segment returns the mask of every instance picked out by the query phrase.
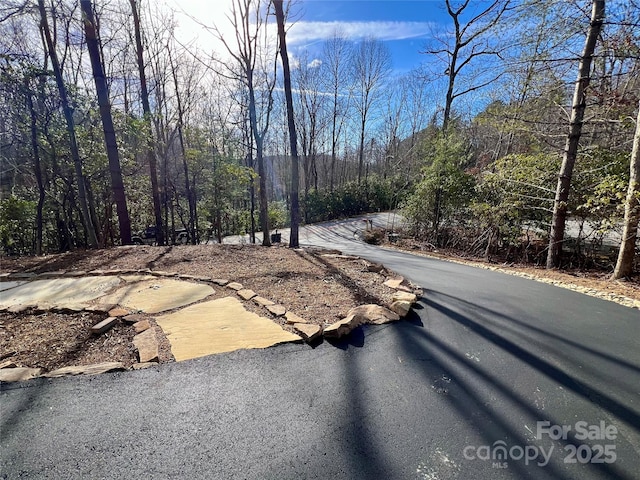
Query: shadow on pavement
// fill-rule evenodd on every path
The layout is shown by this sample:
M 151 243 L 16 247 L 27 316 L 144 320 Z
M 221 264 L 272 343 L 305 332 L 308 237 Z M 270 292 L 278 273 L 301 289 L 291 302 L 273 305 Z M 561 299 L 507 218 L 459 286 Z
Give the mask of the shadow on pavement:
M 483 445 L 493 445 L 497 442 L 506 442 L 507 447 L 515 445 L 524 446 L 532 443 L 513 424 L 513 416 L 517 415 L 534 426 L 540 418 L 541 412 L 531 406 L 531 399 L 523 397 L 514 387 L 500 378 L 499 373 L 487 370 L 480 364 L 457 351 L 444 339 L 438 338 L 411 317 L 407 323 L 394 330 L 398 337 L 399 343 L 408 357 L 422 359 L 416 362 L 425 381 L 430 383 L 436 392 L 445 395 L 449 404 L 458 414 L 460 421 L 469 423 L 483 439 Z M 572 391 L 617 416 L 637 429 L 639 424 L 638 414 L 631 408 L 544 360 L 540 356 L 504 337 L 500 332 L 481 324 L 477 319 L 482 308 L 476 305 L 465 305 L 463 300 L 430 291 L 428 297 L 421 300 L 426 307 L 425 316 L 430 308 L 437 311 L 518 358 L 563 387 Z M 562 479 L 574 478 L 574 473 L 568 473 L 564 464 L 554 457 L 545 467 L 538 466 L 535 461 L 527 466 L 523 461 L 509 461 L 509 470 L 518 472 L 517 476 L 528 477 L 532 476 Z M 620 479 L 631 479 L 635 476 L 613 463 L 591 463 L 578 468 L 588 468 L 594 473 Z M 574 432 L 570 431 L 567 439 L 561 442 L 560 449 L 569 444 L 579 447 L 586 441 L 577 439 Z M 553 425 L 563 425 L 562 419 L 553 419 L 546 410 L 546 419 Z M 453 309 L 462 305 L 469 308 L 468 312 L 461 313 Z M 497 397 L 487 401 L 486 391 L 495 392 Z M 524 331 L 522 344 L 531 345 Z M 515 319 L 505 316 L 505 320 L 519 325 Z M 443 378 L 447 380 L 446 385 L 441 383 Z

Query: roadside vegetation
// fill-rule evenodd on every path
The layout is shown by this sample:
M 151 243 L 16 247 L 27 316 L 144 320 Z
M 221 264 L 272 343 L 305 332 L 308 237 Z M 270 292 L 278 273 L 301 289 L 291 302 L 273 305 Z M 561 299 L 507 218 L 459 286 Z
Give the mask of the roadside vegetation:
M 304 10 L 296 3 L 260 0 L 233 0 L 228 15 L 238 35 L 226 38 L 217 24 L 205 25 L 223 48 L 215 56 L 179 42 L 174 15 L 142 0 L 82 0 L 80 9 L 75 1 L 6 0 L 0 8 L 0 245 L 3 255 L 33 255 L 130 243 L 139 233 L 153 227 L 157 244 L 219 242 L 226 235 L 264 232 L 264 245 L 269 245 L 269 231 L 291 225 L 292 217 L 304 224 L 387 210 L 401 211 L 408 223 L 401 236 L 428 249 L 442 249 L 492 261 L 526 263 L 555 268 L 597 269 L 621 279 L 639 272 L 637 229 L 640 214 L 638 106 L 640 101 L 640 4 L 635 1 L 440 0 L 452 21 L 420 46 L 425 61 L 410 72 L 397 73 L 385 42 L 374 38 L 353 39 L 338 31 L 316 51 L 295 51 L 295 62 L 282 69 L 282 51 L 286 52 L 285 28 L 276 36 L 271 24 L 304 20 Z M 372 244 L 387 240 L 389 232 L 369 232 Z

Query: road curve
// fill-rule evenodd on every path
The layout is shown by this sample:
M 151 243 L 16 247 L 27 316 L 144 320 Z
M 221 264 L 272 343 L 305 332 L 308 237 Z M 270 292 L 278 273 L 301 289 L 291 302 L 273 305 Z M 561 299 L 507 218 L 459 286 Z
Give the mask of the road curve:
M 338 478 L 351 479 L 455 479 L 544 478 L 555 479 L 640 478 L 640 352 L 637 310 L 523 278 L 369 246 L 354 239 L 357 220 L 306 227 L 301 233 L 301 243 L 328 246 L 382 263 L 425 288 L 415 313 L 405 322 L 358 330 L 345 342 L 317 346 L 289 345 L 263 350 L 242 351 L 160 366 L 149 370 L 2 385 L 0 429 L 1 463 L 0 478 L 239 478 L 262 479 Z

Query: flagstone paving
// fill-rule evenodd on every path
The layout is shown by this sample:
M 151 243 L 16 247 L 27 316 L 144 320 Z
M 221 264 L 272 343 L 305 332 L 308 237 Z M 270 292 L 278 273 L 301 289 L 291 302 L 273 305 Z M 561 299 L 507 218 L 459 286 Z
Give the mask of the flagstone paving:
M 123 318 L 138 321 L 137 313 L 154 314 L 155 320 L 168 340 L 175 360 L 179 361 L 241 349 L 265 348 L 281 343 L 304 340 L 311 342 L 323 335 L 323 326 L 309 324 L 302 318 L 287 310 L 285 306 L 279 305 L 236 282 L 190 277 L 178 280 L 176 274 L 153 271 L 136 273 L 130 271 L 104 272 L 100 275 L 88 274 L 69 276 L 62 271 L 57 278 L 27 279 L 23 277 L 12 278 L 0 283 L 0 306 L 9 311 L 28 310 L 31 305 L 76 311 L 108 311 L 109 318 L 93 326 L 93 333 L 101 334 Z M 133 342 L 137 349 L 141 362 L 158 361 L 158 343 L 153 329 L 144 327 L 139 322 Z M 324 329 L 326 335 L 346 333 L 360 323 L 379 323 L 377 319 L 363 313 L 355 323 L 351 321 L 353 315 Z M 276 317 L 286 316 L 286 321 L 299 335 L 289 332 L 273 321 L 246 309 L 238 297 L 262 307 Z M 359 307 L 367 312 L 373 308 L 386 310 L 397 321 L 399 316 L 377 305 L 363 305 Z M 396 289 L 409 288 L 401 285 L 404 279 L 398 277 Z M 211 283 L 216 283 L 217 298 L 208 298 L 216 293 Z M 225 291 L 234 296 L 219 296 L 220 291 Z M 408 304 L 416 302 L 413 294 Z M 348 320 L 349 326 L 341 325 Z
M 14 288 L 23 284 L 27 282 L 23 281 L 6 281 L 4 282 L 0 282 L 0 292 Z M 0 299 L 2 298 L 1 296 Z
M 135 276 L 122 276 L 127 284 L 113 293 L 102 298 L 103 303 L 117 304 L 132 310 L 153 314 L 182 307 L 201 300 L 214 293 L 214 289 L 208 285 L 170 279 L 164 279 Z
M 285 330 L 271 320 L 246 310 L 238 297 L 225 297 L 197 304 L 216 292 L 210 285 L 143 274 L 92 276 L 30 280 L 11 280 L 0 283 L 0 304 L 13 308 L 25 308 L 29 305 L 45 305 L 54 306 L 78 304 L 80 309 L 96 310 L 100 305 L 121 306 L 110 311 L 111 318 L 104 321 L 117 321 L 116 310 L 154 314 L 180 309 L 172 313 L 156 317 L 157 324 L 162 328 L 171 345 L 171 351 L 177 361 L 240 349 L 264 348 L 284 342 L 301 341 L 301 337 Z M 253 291 L 241 290 L 239 294 L 248 301 L 256 295 Z M 155 349 L 156 355 L 145 355 L 144 362 L 151 356 L 157 361 L 157 345 L 153 340 L 150 350 Z M 133 343 L 141 343 L 144 333 L 139 333 Z M 273 302 L 260 297 L 264 304 L 272 306 Z M 89 303 L 98 302 L 98 307 Z
M 303 340 L 299 336 L 286 331 L 272 321 L 246 310 L 237 298 L 227 297 L 201 303 L 184 308 L 174 313 L 156 317 L 156 321 L 165 333 L 171 345 L 171 350 L 177 362 L 198 357 L 241 349 L 266 348 L 280 343 Z
M 106 292 L 119 285 L 122 281 L 116 276 L 88 276 L 80 278 L 62 278 L 30 281 L 11 289 L 2 291 L 0 295 L 0 303 L 4 305 L 23 305 L 47 303 L 52 304 L 58 304 L 62 301 L 66 304 L 80 304 L 88 302 L 102 296 Z

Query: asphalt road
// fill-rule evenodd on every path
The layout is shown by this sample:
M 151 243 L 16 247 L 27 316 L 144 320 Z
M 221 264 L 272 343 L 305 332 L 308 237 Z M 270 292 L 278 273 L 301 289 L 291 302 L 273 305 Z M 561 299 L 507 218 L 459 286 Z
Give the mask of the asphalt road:
M 356 330 L 346 342 L 311 347 L 291 344 L 264 350 L 242 351 L 160 366 L 149 370 L 1 385 L 1 478 L 68 478 L 293 479 L 316 478 L 373 479 L 473 479 L 528 478 L 541 479 L 640 478 L 640 312 L 595 298 L 513 276 L 367 246 L 352 238 L 358 222 L 338 222 L 305 228 L 300 242 L 330 246 L 383 263 L 425 288 L 415 315 L 399 323 Z

